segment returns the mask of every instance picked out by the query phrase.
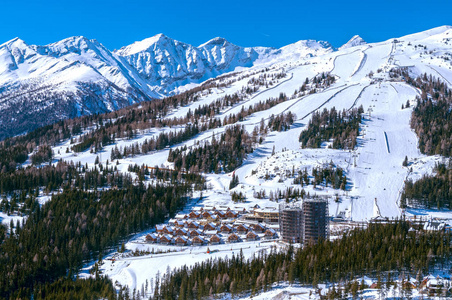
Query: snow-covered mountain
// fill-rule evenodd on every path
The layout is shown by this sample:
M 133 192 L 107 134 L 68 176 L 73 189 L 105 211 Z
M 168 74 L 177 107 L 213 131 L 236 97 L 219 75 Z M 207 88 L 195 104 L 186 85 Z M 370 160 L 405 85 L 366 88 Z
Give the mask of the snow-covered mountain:
M 241 47 L 233 44 L 223 38 L 215 38 L 199 46 L 195 46 L 172 39 L 162 34 L 158 35 L 139 41 L 112 52 L 95 40 L 91 40 L 84 37 L 71 37 L 55 43 L 43 46 L 30 45 L 17 38 L 0 45 L 0 139 L 12 135 L 20 134 L 34 128 L 66 118 L 115 110 L 131 104 L 176 93 L 222 74 L 256 66 L 269 67 L 285 63 L 289 66 L 294 66 L 313 57 L 321 57 L 334 52 L 348 51 L 347 49 L 366 44 L 362 37 L 356 36 L 337 50 L 327 42 L 310 40 L 302 40 L 278 49 L 266 47 Z M 427 39 L 434 43 L 451 28 L 447 26 L 443 26 L 401 38 L 401 40 L 416 41 Z M 361 55 L 361 59 L 367 60 L 367 55 L 364 51 Z M 355 71 L 360 71 L 363 63 Z
M 358 46 L 367 44 L 359 35 L 355 35 L 345 44 L 339 48 L 340 50 Z
M 163 94 L 170 94 L 175 88 L 191 83 L 199 83 L 206 80 L 227 72 L 233 71 L 238 67 L 252 67 L 255 61 L 264 55 L 273 54 L 277 53 L 276 49 L 263 47 L 249 48 L 240 47 L 229 42 L 223 38 L 215 38 L 197 47 L 169 38 L 162 34 L 159 34 L 155 36 L 122 48 L 114 53 L 125 58 L 134 69 L 146 80 L 149 85 Z
M 418 33 L 368 44 L 356 36 L 338 50 L 325 42 L 301 41 L 278 49 L 258 47 L 245 48 L 234 45 L 219 37 L 197 47 L 159 35 L 111 52 L 95 41 L 77 37 L 46 46 L 29 46 L 17 39 L 0 46 L 0 105 L 8 106 L 8 116 L 0 116 L 0 130 L 14 126 L 16 131 L 27 118 L 44 123 L 53 112 L 54 118 L 113 109 L 127 103 L 171 93 L 187 84 L 199 83 L 210 77 L 232 71 L 226 85 L 224 78 L 213 79 L 206 89 L 194 91 L 193 101 L 169 107 L 162 119 L 168 126 L 134 126 L 135 134 L 115 136 L 115 142 L 102 147 L 102 152 L 83 151 L 74 152 L 74 141 L 81 144 L 82 133 L 65 139 L 52 148 L 55 162 L 62 160 L 92 168 L 113 163 L 118 172 L 135 176 L 131 169 L 134 165 L 154 165 L 173 169 L 177 164 L 168 156 L 179 148 L 188 153 L 226 132 L 233 123 L 241 124 L 246 132 L 263 138 L 233 172 L 204 173 L 208 189 L 195 192 L 196 206 L 244 208 L 250 211 L 257 206 L 269 210 L 286 201 L 280 193 L 294 189 L 304 190 L 308 195 L 326 198 L 329 203 L 329 215 L 348 222 L 332 222 L 331 228 L 338 233 L 373 219 L 411 217 L 452 219 L 452 211 L 412 207 L 400 209 L 405 182 L 433 174 L 435 165 L 446 160 L 440 155 L 430 156 L 420 152 L 418 135 L 411 128 L 412 114 L 419 95 L 432 93 L 414 86 L 396 71 L 407 71 L 413 78 L 426 73 L 452 88 L 452 26 L 444 26 Z M 136 234 L 125 246 L 128 252 L 110 254 L 99 267 L 102 273 L 132 291 L 147 285 L 149 279 L 170 269 L 191 265 L 213 258 L 230 257 L 243 247 L 245 259 L 265 250 L 272 251 L 273 243 L 245 241 L 237 247 L 227 244 L 216 245 L 207 254 L 207 246 L 150 245 L 144 242 L 150 229 Z M 354 149 L 333 149 L 334 138 L 322 140 L 319 148 L 301 148 L 299 136 L 308 130 L 316 112 L 336 111 L 340 114 L 362 106 L 363 112 Z M 137 150 L 166 134 L 173 137 L 191 127 L 195 122 L 173 124 L 177 119 L 181 120 L 198 110 L 197 124 L 209 125 L 215 119 L 222 120 L 221 124 L 210 127 L 167 147 L 146 151 Z M 318 184 L 314 171 L 334 165 L 341 168 L 346 182 L 343 190 L 323 180 Z M 286 117 L 290 111 L 295 121 L 287 130 L 259 129 L 277 118 Z M 149 251 L 155 247 L 157 253 L 135 257 L 128 256 L 131 251 Z M 245 202 L 234 203 L 231 193 L 243 193 Z M 85 130 L 83 134 L 100 133 L 95 124 Z M 304 172 L 312 174 L 304 184 L 298 177 Z M 234 175 L 238 180 L 238 185 L 227 190 Z M 139 113 L 145 105 L 122 111 Z M 189 214 L 195 202 L 191 202 L 181 213 Z M 334 79 L 327 85 L 319 84 L 325 77 Z M 112 159 L 117 150 L 125 154 Z M 110 116 L 110 121 L 127 120 L 118 118 Z M 32 165 L 30 158 L 22 167 Z M 206 157 L 217 157 L 206 151 Z M 42 201 L 48 201 L 50 197 L 44 195 Z M 86 270 L 81 276 L 91 276 Z M 146 183 L 156 184 L 151 178 Z
M 83 37 L 72 37 L 50 45 L 42 46 L 29 45 L 17 38 L 0 45 L 0 108 L 2 112 L 0 116 L 0 138 L 25 132 L 37 127 L 75 116 L 109 111 L 118 109 L 134 103 L 150 99 L 159 95 L 150 90 L 137 73 L 122 58 L 115 55 L 94 40 L 89 40 Z
M 198 84 L 206 80 L 239 68 L 247 68 L 257 64 L 290 59 L 295 60 L 306 56 L 323 54 L 333 49 L 327 43 L 311 41 L 303 41 L 278 49 L 262 47 L 241 47 L 233 44 L 222 38 L 216 38 L 196 47 L 159 34 L 112 52 L 95 40 L 91 40 L 81 36 L 71 37 L 55 43 L 44 46 L 30 45 L 17 38 L 0 45 L 0 108 L 2 112 L 0 119 L 0 138 L 23 133 L 37 127 L 75 116 L 115 110 L 137 102 L 161 97 L 175 93 L 179 87 L 189 84 Z

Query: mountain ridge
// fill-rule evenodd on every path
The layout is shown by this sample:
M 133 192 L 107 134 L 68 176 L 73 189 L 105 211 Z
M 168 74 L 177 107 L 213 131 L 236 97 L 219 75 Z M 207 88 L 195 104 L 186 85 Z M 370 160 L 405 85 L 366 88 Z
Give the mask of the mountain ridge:
M 15 135 L 58 120 L 88 114 L 101 113 L 121 108 L 134 103 L 176 94 L 186 89 L 223 74 L 245 68 L 270 66 L 279 63 L 297 64 L 302 60 L 320 56 L 365 44 L 361 37 L 355 36 L 340 48 L 334 48 L 329 42 L 312 40 L 301 40 L 280 48 L 264 47 L 240 47 L 221 37 L 216 37 L 198 46 L 194 46 L 171 38 L 163 34 L 158 34 L 123 47 L 119 50 L 111 51 L 96 40 L 81 36 L 75 36 L 45 45 L 29 45 L 18 37 L 10 40 L 0 45 L 0 108 L 2 112 L 0 122 L 4 128 L 0 130 L 0 138 Z M 46 107 L 56 105 L 61 107 L 61 111 L 48 110 L 47 122 L 27 128 L 16 129 L 17 118 L 16 107 L 17 103 L 22 103 L 30 116 Z M 440 36 L 445 39 L 451 30 L 452 26 L 442 26 L 406 36 L 399 39 L 412 40 Z M 36 95 L 37 90 L 45 93 Z M 20 89 L 20 98 L 16 95 Z

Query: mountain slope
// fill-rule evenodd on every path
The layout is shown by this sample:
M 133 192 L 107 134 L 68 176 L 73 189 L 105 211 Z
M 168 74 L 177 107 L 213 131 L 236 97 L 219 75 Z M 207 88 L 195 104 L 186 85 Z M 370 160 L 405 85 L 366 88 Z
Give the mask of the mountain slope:
M 344 232 L 369 220 L 389 218 L 440 218 L 452 223 L 451 211 L 412 207 L 404 210 L 400 206 L 405 182 L 433 174 L 435 164 L 448 161 L 440 155 L 430 156 L 420 151 L 419 135 L 413 129 L 412 117 L 421 95 L 429 106 L 442 97 L 452 86 L 452 28 L 440 27 L 421 33 L 366 45 L 334 49 L 324 42 L 302 41 L 279 49 L 255 48 L 248 50 L 238 48 L 219 38 L 195 47 L 158 36 L 113 54 L 114 62 L 100 49 L 83 41 L 52 47 L 45 52 L 33 47 L 26 47 L 16 40 L 18 50 L 6 49 L 2 57 L 6 72 L 26 77 L 34 74 L 26 67 L 37 58 L 56 63 L 56 71 L 75 64 L 96 78 L 106 78 L 109 65 L 118 64 L 128 68 L 127 56 L 141 57 L 144 66 L 149 58 L 149 74 L 162 81 L 180 68 L 180 80 L 196 82 L 197 67 L 221 72 L 251 61 L 252 67 L 240 67 L 225 75 L 216 77 L 180 95 L 142 103 L 111 113 L 65 121 L 0 144 L 2 154 L 16 146 L 20 155 L 1 155 L 5 178 L 23 172 L 33 174 L 44 168 L 36 160 L 40 157 L 63 172 L 62 161 L 70 165 L 78 180 L 63 173 L 51 177 L 54 185 L 31 179 L 39 203 L 57 204 L 64 209 L 41 214 L 46 219 L 39 228 L 50 228 L 57 218 L 66 220 L 64 194 L 50 200 L 49 193 L 59 194 L 66 187 L 86 191 L 97 204 L 99 193 L 121 193 L 127 190 L 125 183 L 142 191 L 144 187 L 180 185 L 188 173 L 201 174 L 204 181 L 193 193 L 193 202 L 176 205 L 174 196 L 160 197 L 155 206 L 144 203 L 145 197 L 121 194 L 107 198 L 112 204 L 85 211 L 89 218 L 86 226 L 113 224 L 108 213 L 130 211 L 132 218 L 122 215 L 117 224 L 134 233 L 130 241 L 124 243 L 125 253 L 112 252 L 102 265 L 91 260 L 90 265 L 122 286 L 134 290 L 167 270 L 213 258 L 230 257 L 242 248 L 245 259 L 279 244 L 248 240 L 239 245 L 177 246 L 145 243 L 146 234 L 154 232 L 154 226 L 143 226 L 143 217 L 164 222 L 175 213 L 188 214 L 198 206 L 247 210 L 252 214 L 255 207 L 277 211 L 278 204 L 313 197 L 328 199 L 329 215 L 345 222 L 331 222 L 332 236 L 340 238 Z M 71 218 L 73 232 L 77 231 L 78 246 L 69 249 L 88 257 L 90 249 L 91 230 L 83 230 L 83 211 L 79 217 Z M 1 216 L 4 223 L 22 218 L 16 211 L 28 212 L 18 196 L 19 205 L 3 206 Z M 133 74 L 139 88 L 143 83 L 152 90 L 152 82 L 145 77 L 146 68 Z M 61 247 L 56 251 L 50 239 L 39 243 L 52 245 L 47 252 L 52 259 L 66 253 Z M 450 143 L 443 143 L 432 135 L 429 148 L 450 147 Z M 345 126 L 353 120 L 350 113 L 357 112 L 360 117 L 354 128 Z M 418 76 L 433 83 L 429 86 L 415 86 L 412 82 L 422 82 Z M 187 60 L 183 53 L 196 54 L 199 61 Z M 3 188 L 15 194 L 15 185 L 4 184 Z M 310 136 L 312 143 L 301 141 L 301 134 Z M 350 149 L 336 144 L 352 140 Z M 161 62 L 160 69 L 152 74 L 152 65 Z M 81 277 L 91 277 L 86 268 L 79 273 Z M 14 270 L 16 262 L 12 259 L 7 268 Z M 450 118 L 443 118 L 437 122 L 449 124 Z M 90 82 L 84 82 L 85 90 L 91 91 Z M 27 252 L 31 263 L 36 252 Z M 318 144 L 312 142 L 319 136 L 323 136 Z M 79 62 L 88 55 L 90 62 Z M 441 126 L 430 126 L 440 132 Z M 83 84 L 75 83 L 78 90 Z
M 119 57 L 114 56 L 100 44 L 82 37 L 73 37 L 54 44 L 43 46 L 30 46 L 19 39 L 15 39 L 0 46 L 0 108 L 2 112 L 0 116 L 0 139 L 13 135 L 20 134 L 41 126 L 61 120 L 87 114 L 100 113 L 114 110 L 158 96 L 150 91 L 133 69 Z
M 277 49 L 261 47 L 247 48 L 237 46 L 221 38 L 215 38 L 198 47 L 177 41 L 160 34 L 155 36 L 122 48 L 114 53 L 95 40 L 91 40 L 81 36 L 71 37 L 55 43 L 44 46 L 29 45 L 17 38 L 0 45 L 0 108 L 2 112 L 0 119 L 0 139 L 10 136 L 24 133 L 38 127 L 64 119 L 83 115 L 113 111 L 131 104 L 176 93 L 180 87 L 189 84 L 198 84 L 206 80 L 234 70 L 239 67 L 251 67 L 259 61 L 268 63 L 276 58 L 290 59 L 300 49 Z M 310 41 L 303 45 L 303 51 L 312 47 L 312 53 L 318 52 L 318 45 Z

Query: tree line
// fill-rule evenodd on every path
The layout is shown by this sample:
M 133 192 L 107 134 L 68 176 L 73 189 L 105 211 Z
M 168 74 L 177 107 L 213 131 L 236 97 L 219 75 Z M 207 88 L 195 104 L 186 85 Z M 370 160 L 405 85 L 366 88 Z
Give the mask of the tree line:
M 273 284 L 284 282 L 295 283 L 312 284 L 315 288 L 318 284 L 345 281 L 350 281 L 365 275 L 376 279 L 383 277 L 390 271 L 399 274 L 403 273 L 407 276 L 421 274 L 426 274 L 436 267 L 440 267 L 447 263 L 452 253 L 450 245 L 451 235 L 443 232 L 409 232 L 410 224 L 404 221 L 397 221 L 389 225 L 371 224 L 365 229 L 356 229 L 344 234 L 341 238 L 333 241 L 322 241 L 315 245 L 308 245 L 296 251 L 290 246 L 286 251 L 278 251 L 272 250 L 266 254 L 260 254 L 249 259 L 245 259 L 242 252 L 229 258 L 212 259 L 196 264 L 192 267 L 184 266 L 169 272 L 155 279 L 156 285 L 152 299 L 200 299 L 222 293 L 230 293 L 232 297 L 237 296 L 254 295 L 271 289 Z
M 361 115 L 364 111 L 362 105 L 358 108 L 354 108 L 348 111 L 337 111 L 334 107 L 329 110 L 325 108 L 322 112 L 317 111 L 312 114 L 312 118 L 309 120 L 307 128 L 300 133 L 299 140 L 303 148 L 320 148 L 323 142 L 333 139 L 332 147 L 335 149 L 354 149 L 357 142 L 357 137 L 359 134 L 359 126 L 362 119 Z

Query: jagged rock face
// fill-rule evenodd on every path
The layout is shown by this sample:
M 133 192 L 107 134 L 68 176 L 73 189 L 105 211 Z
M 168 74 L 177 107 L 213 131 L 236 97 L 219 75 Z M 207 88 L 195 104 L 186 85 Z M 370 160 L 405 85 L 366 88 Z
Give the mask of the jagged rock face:
M 222 38 L 217 38 L 213 39 L 208 42 L 197 47 L 171 39 L 161 34 L 150 38 L 123 48 L 115 53 L 125 58 L 132 67 L 156 90 L 164 94 L 168 94 L 178 87 L 190 83 L 199 83 L 208 79 L 233 70 L 237 67 L 251 67 L 255 61 L 259 58 L 259 53 L 253 48 L 245 48 L 237 46 L 229 42 Z
M 71 37 L 55 43 L 43 46 L 29 45 L 17 38 L 0 45 L 0 127 L 0 139 L 13 135 L 21 134 L 38 127 L 66 118 L 115 110 L 134 103 L 173 94 L 179 87 L 192 83 L 199 83 L 227 72 L 233 71 L 238 67 L 247 67 L 276 60 L 293 59 L 294 55 L 300 57 L 320 54 L 331 50 L 330 44 L 313 41 L 303 41 L 278 49 L 259 47 L 246 48 L 235 45 L 222 38 L 215 38 L 197 47 L 175 40 L 160 34 L 122 48 L 114 52 L 110 51 L 98 42 L 81 36 Z

